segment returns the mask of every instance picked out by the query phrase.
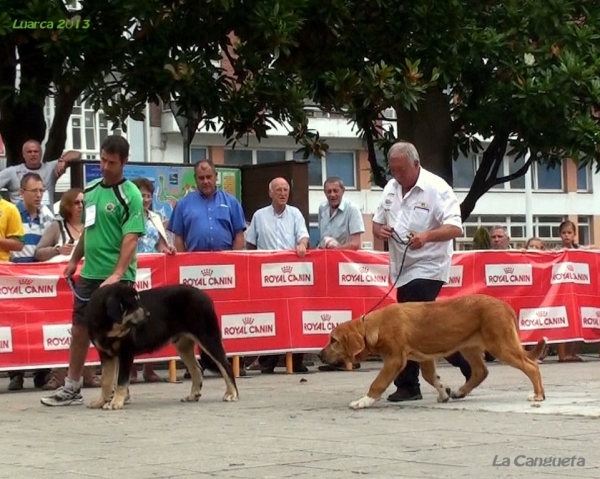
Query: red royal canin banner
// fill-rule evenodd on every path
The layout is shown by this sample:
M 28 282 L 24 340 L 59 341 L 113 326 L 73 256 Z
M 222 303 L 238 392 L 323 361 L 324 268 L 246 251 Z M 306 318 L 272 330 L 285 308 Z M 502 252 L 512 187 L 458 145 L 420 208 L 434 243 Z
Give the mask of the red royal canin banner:
M 205 291 L 213 298 L 220 320 L 224 344 L 229 355 L 249 355 L 293 351 L 318 351 L 326 344 L 329 332 L 338 324 L 360 316 L 373 307 L 379 308 L 395 301 L 395 294 L 388 279 L 388 256 L 384 252 L 316 250 L 301 258 L 290 252 L 249 252 L 189 253 L 167 256 L 156 254 L 140 255 L 136 285 L 140 291 L 167 284 L 189 284 Z M 545 336 L 551 342 L 582 340 L 588 342 L 600 342 L 600 255 L 592 251 L 569 250 L 558 252 L 481 251 L 454 254 L 450 282 L 441 290 L 440 299 L 475 293 L 488 294 L 507 301 L 516 310 L 522 343 L 530 344 Z M 17 264 L 0 263 L 0 305 L 3 313 L 0 319 L 0 370 L 26 369 L 65 366 L 68 362 L 73 295 L 62 275 L 65 264 L 55 263 Z M 137 359 L 157 361 L 178 358 L 174 348 L 170 347 Z M 99 362 L 95 349 L 91 348 L 88 363 Z

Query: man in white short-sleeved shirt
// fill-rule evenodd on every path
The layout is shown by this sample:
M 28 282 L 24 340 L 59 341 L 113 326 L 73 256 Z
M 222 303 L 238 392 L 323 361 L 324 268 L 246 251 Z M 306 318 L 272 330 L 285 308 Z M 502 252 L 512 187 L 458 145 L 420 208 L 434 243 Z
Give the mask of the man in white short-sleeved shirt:
M 361 248 L 361 235 L 365 232 L 364 223 L 361 212 L 358 206 L 350 201 L 344 198 L 345 188 L 342 180 L 337 177 L 331 177 L 326 180 L 324 184 L 324 192 L 328 201 L 322 203 L 319 207 L 318 214 L 318 222 L 320 237 L 319 248 L 336 249 L 346 249 L 357 250 Z
M 41 177 L 45 188 L 45 192 L 42 198 L 42 204 L 49 207 L 52 212 L 54 211 L 54 195 L 57 180 L 64 174 L 71 161 L 81 159 L 81 153 L 76 151 L 71 150 L 64 153 L 60 159 L 48 162 L 42 162 L 42 149 L 40 143 L 34 140 L 28 140 L 23 144 L 22 151 L 24 163 L 8 167 L 0 172 L 0 188 L 6 188 L 9 193 L 10 201 L 15 204 L 22 200 L 21 187 L 21 180 L 27 173 L 36 173 Z
M 261 208 L 255 212 L 245 234 L 246 246 L 248 250 L 295 250 L 299 257 L 303 257 L 306 253 L 309 237 L 304 217 L 298 208 L 288 205 L 290 190 L 289 183 L 283 178 L 274 178 L 269 185 L 269 195 L 272 201 L 271 205 Z M 259 360 L 262 373 L 273 373 L 279 359 L 279 355 L 261 356 Z M 302 373 L 309 371 L 303 364 L 303 354 L 293 354 L 293 372 Z
M 380 203 L 373 218 L 373 235 L 389 243 L 391 280 L 397 287 L 397 302 L 435 301 L 444 283 L 448 282 L 453 250 L 453 239 L 462 234 L 462 223 L 459 203 L 451 187 L 440 177 L 421 167 L 418 153 L 413 144 L 399 141 L 390 148 L 388 155 L 389 166 L 392 178 L 384 188 Z M 409 360 L 394 382 L 398 390 L 387 398 L 392 402 L 422 399 L 419 382 L 419 363 Z M 467 380 L 471 374 L 470 366 L 459 352 L 445 358 L 453 365 L 459 368 Z M 405 252 L 404 264 L 400 266 Z

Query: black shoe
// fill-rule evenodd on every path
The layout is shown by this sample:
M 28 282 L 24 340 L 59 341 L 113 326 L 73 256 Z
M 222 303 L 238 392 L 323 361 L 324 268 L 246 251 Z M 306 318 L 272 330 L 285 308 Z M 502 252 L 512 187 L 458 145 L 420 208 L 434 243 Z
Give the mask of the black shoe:
M 391 394 L 386 399 L 391 402 L 397 402 L 407 401 L 422 400 L 422 395 L 419 390 L 397 389 L 397 391 Z
M 262 368 L 261 371 L 262 374 L 274 374 L 274 367 L 265 367 L 267 368 Z
M 34 387 L 39 389 L 42 388 L 49 378 L 49 370 L 44 370 L 42 371 L 36 371 L 33 376 L 34 386 Z
M 293 373 L 297 374 L 301 374 L 308 373 L 308 369 L 306 366 L 302 365 L 293 368 Z

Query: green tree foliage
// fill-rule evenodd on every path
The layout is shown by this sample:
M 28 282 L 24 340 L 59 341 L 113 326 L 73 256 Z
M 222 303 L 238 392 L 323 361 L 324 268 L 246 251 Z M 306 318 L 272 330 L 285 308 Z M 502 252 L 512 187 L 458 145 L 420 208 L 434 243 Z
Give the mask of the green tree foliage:
M 293 48 L 285 66 L 290 71 L 300 70 L 311 91 L 313 100 L 325 108 L 346 112 L 365 136 L 375 182 L 381 186 L 385 183 L 385 169 L 375 161 L 376 146 L 386 149 L 397 138 L 413 141 L 420 151 L 424 165 L 452 182 L 452 161 L 460 151 L 483 151 L 478 137 L 493 139 L 483 154 L 473 185 L 461 207 L 463 219 L 468 217 L 479 198 L 493 186 L 522 176 L 534 160 L 551 167 L 570 157 L 581 165 L 600 160 L 600 129 L 597 117 L 600 98 L 600 2 L 567 0 L 425 0 L 418 2 L 395 0 L 376 0 L 369 2 L 347 0 L 338 2 L 309 2 L 306 21 L 298 46 Z M 531 155 L 522 167 L 509 176 L 503 176 L 500 169 L 506 152 L 522 159 L 530 148 Z M 397 110 L 396 130 L 383 131 L 381 127 L 382 112 L 389 107 Z
M 263 139 L 274 123 L 289 125 L 290 134 L 301 137 L 307 129 L 303 105 L 308 94 L 297 76 L 276 68 L 276 59 L 294 44 L 303 21 L 292 7 L 296 2 L 271 0 L 255 2 L 221 0 L 208 1 L 188 0 L 167 1 L 157 0 L 82 0 L 80 10 L 68 10 L 61 0 L 0 1 L 0 88 L 0 132 L 6 144 L 9 164 L 19 162 L 22 143 L 28 138 L 43 139 L 45 134 L 43 108 L 46 95 L 55 96 L 56 110 L 45 153 L 45 159 L 56 157 L 64 148 L 67 123 L 75 100 L 83 94 L 97 109 L 101 109 L 119 126 L 128 117 L 141 120 L 147 102 L 175 102 L 180 113 L 215 131 L 219 128 L 232 141 L 243 139 L 248 134 Z M 21 22 L 53 21 L 54 28 L 18 28 Z M 80 28 L 58 28 L 58 22 L 65 19 L 79 21 Z M 225 70 L 221 65 L 222 52 L 230 58 L 231 68 Z

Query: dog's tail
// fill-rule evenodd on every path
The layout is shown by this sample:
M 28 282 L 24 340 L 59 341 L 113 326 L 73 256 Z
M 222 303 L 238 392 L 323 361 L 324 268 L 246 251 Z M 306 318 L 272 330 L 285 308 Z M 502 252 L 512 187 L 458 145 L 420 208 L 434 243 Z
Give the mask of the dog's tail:
M 543 337 L 545 338 L 540 339 L 536 345 L 531 350 L 526 352 L 527 357 L 530 359 L 535 360 L 539 358 L 543 353 L 546 346 L 546 342 L 547 338 Z
M 216 363 L 213 360 L 207 353 L 202 350 L 201 351 L 199 363 L 203 370 L 208 370 L 216 373 L 221 374 L 221 372 L 218 367 Z

